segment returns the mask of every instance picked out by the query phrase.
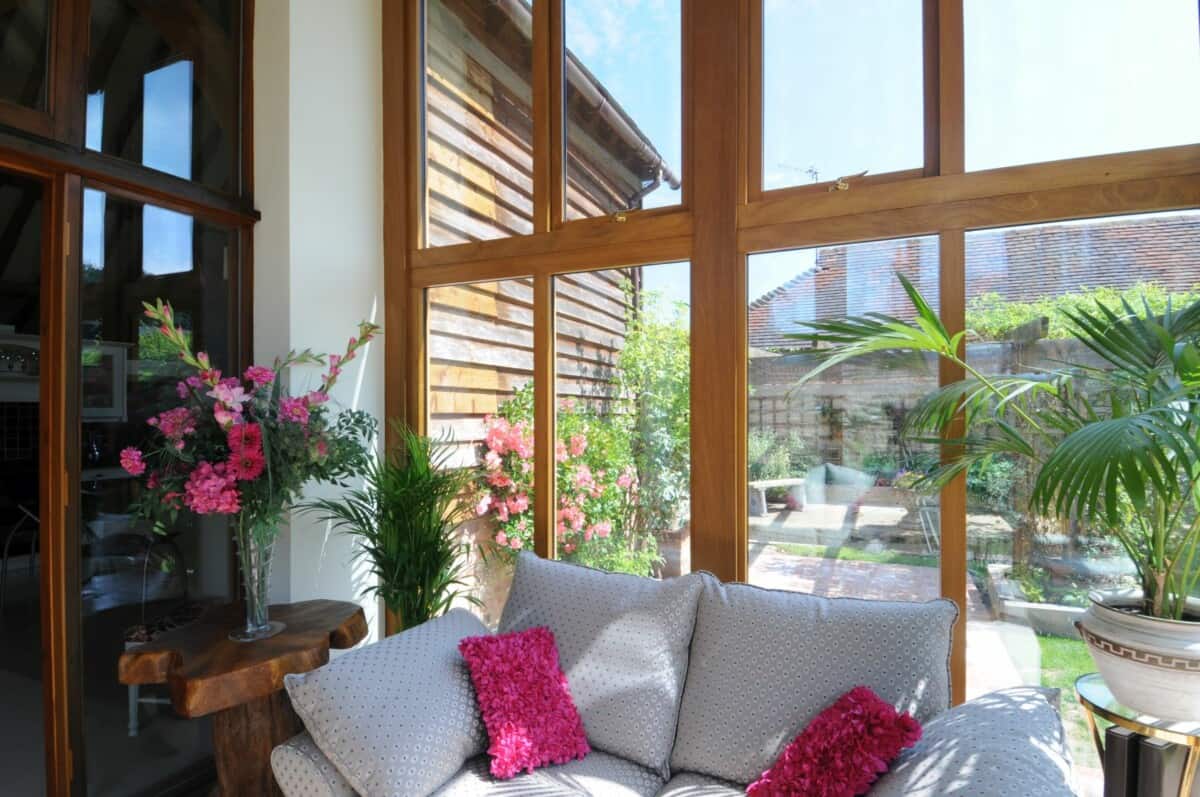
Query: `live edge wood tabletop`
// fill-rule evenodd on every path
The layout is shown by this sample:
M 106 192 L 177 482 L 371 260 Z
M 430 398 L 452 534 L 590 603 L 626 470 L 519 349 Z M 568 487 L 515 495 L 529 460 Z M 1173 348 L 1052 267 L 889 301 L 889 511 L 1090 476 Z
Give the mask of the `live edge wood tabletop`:
M 303 730 L 282 686 L 284 675 L 310 671 L 328 662 L 330 648 L 350 649 L 367 636 L 367 625 L 362 609 L 356 603 L 326 600 L 316 600 L 270 606 L 269 619 L 282 621 L 287 627 L 276 636 L 248 643 L 231 641 L 228 636 L 243 617 L 240 604 L 212 608 L 192 624 L 162 634 L 155 640 L 127 651 L 119 658 L 118 679 L 124 685 L 168 684 L 174 710 L 183 717 L 196 718 L 212 714 L 214 751 L 220 792 L 224 797 L 281 794 L 270 771 L 269 756 L 275 746 Z

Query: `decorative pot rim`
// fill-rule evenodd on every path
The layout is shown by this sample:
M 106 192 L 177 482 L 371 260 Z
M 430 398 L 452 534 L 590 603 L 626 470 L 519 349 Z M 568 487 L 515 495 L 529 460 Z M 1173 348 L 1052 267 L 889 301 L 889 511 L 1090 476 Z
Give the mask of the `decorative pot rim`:
M 1134 618 L 1145 622 L 1178 627 L 1179 630 L 1200 630 L 1200 620 L 1192 620 L 1156 617 L 1140 611 L 1133 613 L 1121 610 L 1121 607 L 1140 607 L 1143 600 L 1143 592 L 1139 589 L 1125 589 L 1093 590 L 1087 594 L 1092 605 L 1123 618 Z M 1189 597 L 1186 602 L 1187 607 L 1194 610 L 1200 616 L 1200 599 Z

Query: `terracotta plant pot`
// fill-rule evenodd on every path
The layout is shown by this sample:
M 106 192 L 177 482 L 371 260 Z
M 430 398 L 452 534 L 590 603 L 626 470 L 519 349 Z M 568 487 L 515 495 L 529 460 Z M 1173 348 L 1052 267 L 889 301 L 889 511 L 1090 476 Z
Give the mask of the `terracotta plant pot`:
M 1200 720 L 1200 622 L 1156 618 L 1141 613 L 1141 592 L 1122 590 L 1093 592 L 1090 596 L 1091 604 L 1076 626 L 1087 644 L 1099 671 L 1116 699 L 1129 708 L 1161 719 L 1193 721 Z M 1200 606 L 1197 607 L 1192 616 L 1200 616 Z

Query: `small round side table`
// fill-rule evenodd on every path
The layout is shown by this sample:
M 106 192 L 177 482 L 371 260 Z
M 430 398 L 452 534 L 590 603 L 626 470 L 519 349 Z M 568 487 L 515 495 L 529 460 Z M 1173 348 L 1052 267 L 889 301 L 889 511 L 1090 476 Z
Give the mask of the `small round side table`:
M 1169 721 L 1143 714 L 1118 703 L 1098 672 L 1079 676 L 1075 683 L 1076 696 L 1084 709 L 1085 716 L 1101 761 L 1104 761 L 1103 741 L 1096 722 L 1096 716 L 1141 735 L 1182 745 L 1189 749 L 1182 775 L 1179 792 L 1180 797 L 1190 797 L 1200 761 L 1200 721 Z
M 272 748 L 304 729 L 282 687 L 285 674 L 309 672 L 328 662 L 330 649 L 350 649 L 368 635 L 363 610 L 355 603 L 326 600 L 270 605 L 269 618 L 285 622 L 286 628 L 275 636 L 245 644 L 229 640 L 229 632 L 245 617 L 240 604 L 212 608 L 193 623 L 164 633 L 152 642 L 128 650 L 119 659 L 118 678 L 123 685 L 168 684 L 175 712 L 186 719 L 212 715 L 213 747 L 221 797 L 280 797 L 282 793 L 273 779 L 269 761 Z

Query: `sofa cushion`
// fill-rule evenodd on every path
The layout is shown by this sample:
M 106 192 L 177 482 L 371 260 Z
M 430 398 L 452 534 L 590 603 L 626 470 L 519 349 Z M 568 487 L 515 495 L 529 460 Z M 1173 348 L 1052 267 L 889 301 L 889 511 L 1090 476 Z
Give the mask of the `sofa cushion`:
M 276 781 L 285 797 L 357 797 L 356 792 L 315 744 L 308 732 L 298 735 L 273 749 L 270 759 Z
M 631 761 L 593 750 L 586 758 L 560 765 L 547 767 L 507 780 L 498 780 L 490 775 L 488 757 L 482 756 L 471 760 L 448 782 L 435 792 L 431 797 L 487 797 L 491 795 L 520 795 L 524 797 L 580 797 L 585 794 L 607 797 L 655 797 L 664 782 L 656 773 Z
M 1070 797 L 1075 794 L 1071 784 L 1071 762 L 1060 717 L 1050 700 L 1056 698 L 1056 691 L 1021 686 L 981 696 L 945 712 L 925 725 L 923 739 L 900 757 L 870 791 L 871 797 L 931 797 L 954 794 L 963 797 L 1012 797 L 1030 795 L 1041 797 Z
M 871 797 L 934 797 L 938 795 L 960 795 L 964 797 L 1069 797 L 1075 794 L 1070 778 L 1070 755 L 1056 707 L 1058 690 L 1016 686 L 979 697 L 956 706 L 925 725 L 924 737 L 910 750 L 906 750 L 871 790 Z
M 654 797 L 744 797 L 745 789 L 734 784 L 704 775 L 693 773 L 678 773 Z
M 489 739 L 488 754 L 491 760 L 490 772 L 498 778 L 507 779 L 524 770 L 528 772 L 549 764 L 562 764 L 585 757 L 590 751 L 581 718 L 572 700 L 566 678 L 560 667 L 553 632 L 544 626 L 519 632 L 466 638 L 459 643 L 459 649 L 468 667 Z
M 951 629 L 958 611 L 948 600 L 913 603 L 824 598 L 806 594 L 768 590 L 740 584 L 724 585 L 705 574 L 671 769 L 698 772 L 737 783 L 751 782 L 772 765 L 787 744 L 824 708 L 854 686 L 868 686 L 899 711 L 908 711 L 922 723 L 946 709 L 950 699 L 949 657 Z
M 660 581 L 545 560 L 524 552 L 518 557 L 512 588 L 501 618 L 500 631 L 506 633 L 543 625 L 551 628 L 557 641 L 560 661 L 592 747 L 620 756 L 655 770 L 666 778 L 688 658 L 697 602 L 703 583 L 698 574 Z
M 364 795 L 426 794 L 452 776 L 466 760 L 484 751 L 486 738 L 470 680 L 456 645 L 463 638 L 488 633 L 482 623 L 469 612 L 459 609 L 382 641 L 352 651 L 313 672 L 285 676 L 285 685 L 294 707 L 316 744 L 357 792 Z
M 865 794 L 871 785 L 903 749 L 912 746 L 921 736 L 921 727 L 908 713 L 899 713 L 867 687 L 860 686 L 852 689 L 823 711 L 788 745 L 769 770 L 746 788 L 748 797 L 770 797 L 793 794 Z

